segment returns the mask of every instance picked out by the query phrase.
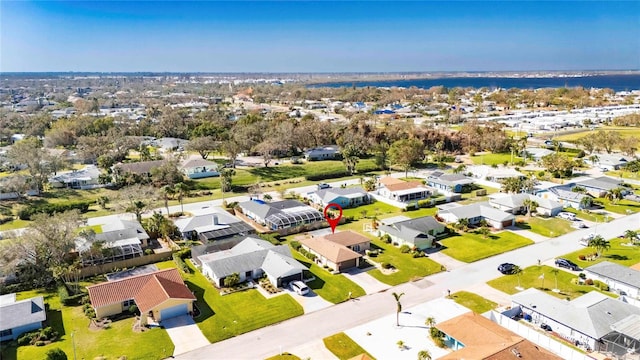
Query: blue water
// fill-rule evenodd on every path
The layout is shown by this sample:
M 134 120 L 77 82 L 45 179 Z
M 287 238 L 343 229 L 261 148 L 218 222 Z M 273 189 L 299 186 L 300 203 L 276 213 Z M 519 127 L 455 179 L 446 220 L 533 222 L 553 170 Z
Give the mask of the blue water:
M 372 81 L 338 82 L 327 83 L 310 85 L 310 87 L 349 87 L 354 85 L 357 87 L 402 87 L 407 88 L 412 87 L 423 88 L 427 89 L 434 86 L 443 86 L 448 88 L 459 87 L 467 87 L 480 88 L 484 87 L 493 88 L 510 88 L 529 89 L 567 87 L 574 87 L 581 86 L 587 88 L 609 88 L 615 91 L 623 91 L 636 90 L 640 89 L 640 75 L 599 75 L 597 76 L 554 78 L 519 78 L 471 77 L 453 78 L 427 79 Z

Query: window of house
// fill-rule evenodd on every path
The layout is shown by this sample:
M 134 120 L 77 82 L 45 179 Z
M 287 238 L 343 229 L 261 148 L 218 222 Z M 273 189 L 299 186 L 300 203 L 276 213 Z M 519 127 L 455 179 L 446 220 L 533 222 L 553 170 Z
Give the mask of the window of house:
M 353 251 L 358 252 L 360 251 L 360 245 L 354 245 L 352 249 Z
M 123 302 L 123 306 L 124 308 L 128 308 L 133 305 L 135 305 L 135 301 L 132 299 L 128 300 L 126 300 Z
M 0 331 L 0 338 L 12 335 L 12 329 L 8 329 L 6 330 Z

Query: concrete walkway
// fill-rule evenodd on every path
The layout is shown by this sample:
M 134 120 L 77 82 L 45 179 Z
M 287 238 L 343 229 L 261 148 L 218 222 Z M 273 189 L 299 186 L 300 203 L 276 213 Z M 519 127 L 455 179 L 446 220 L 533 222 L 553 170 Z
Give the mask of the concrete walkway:
M 494 288 L 485 283 L 481 283 L 464 290 L 469 292 L 474 293 L 492 301 L 497 303 L 499 307 L 502 307 L 511 305 L 511 295 L 508 294 Z
M 210 344 L 192 318 L 188 315 L 181 316 L 165 320 L 161 322 L 175 346 L 173 355 L 179 355 Z
M 467 263 L 460 261 L 449 256 L 445 254 L 440 251 L 428 254 L 428 257 L 432 260 L 442 265 L 449 271 L 454 270 L 467 265 Z
M 283 349 L 284 352 L 288 352 L 292 354 L 297 356 L 302 359 L 308 359 L 337 360 L 338 358 L 326 348 L 322 339 L 316 339 L 304 344 L 296 347 L 290 350 L 286 349 Z
M 505 231 L 509 231 L 529 239 L 533 241 L 536 243 L 542 242 L 548 240 L 549 238 L 539 234 L 533 232 L 529 230 L 523 229 L 516 226 L 512 226 L 507 228 L 506 227 Z

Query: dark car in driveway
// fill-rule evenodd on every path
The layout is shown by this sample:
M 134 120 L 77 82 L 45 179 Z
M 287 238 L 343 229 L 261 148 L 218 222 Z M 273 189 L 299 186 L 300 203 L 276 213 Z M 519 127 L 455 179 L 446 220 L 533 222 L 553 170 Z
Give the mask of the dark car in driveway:
M 556 266 L 566 268 L 570 270 L 576 271 L 580 270 L 580 267 L 576 264 L 569 260 L 563 258 L 559 258 L 555 260 L 555 264 Z
M 515 264 L 509 263 L 504 263 L 498 266 L 498 271 L 499 271 L 503 274 L 512 274 L 515 272 L 516 266 Z

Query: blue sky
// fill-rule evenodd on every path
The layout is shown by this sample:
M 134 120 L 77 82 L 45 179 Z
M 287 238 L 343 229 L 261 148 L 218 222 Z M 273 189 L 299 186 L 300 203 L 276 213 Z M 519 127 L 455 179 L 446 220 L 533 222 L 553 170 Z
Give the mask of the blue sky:
M 349 72 L 485 70 L 489 71 L 530 70 L 640 69 L 640 1 L 610 2 L 509 1 L 467 2 L 457 1 L 439 2 L 327 1 L 315 2 L 269 1 L 197 2 L 108 1 L 104 2 L 4 1 L 0 2 L 0 71 L 163 71 L 210 72 Z

